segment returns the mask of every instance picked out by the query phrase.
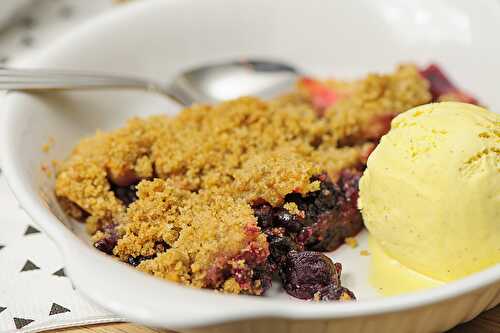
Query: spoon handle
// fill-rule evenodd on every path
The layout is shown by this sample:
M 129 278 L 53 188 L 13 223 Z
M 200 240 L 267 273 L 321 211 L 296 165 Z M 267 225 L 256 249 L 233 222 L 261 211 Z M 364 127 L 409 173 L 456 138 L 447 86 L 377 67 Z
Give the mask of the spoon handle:
M 83 89 L 137 89 L 155 92 L 165 95 L 179 102 L 179 100 L 168 87 L 153 81 L 136 77 L 92 72 L 69 70 L 33 69 L 21 69 L 0 67 L 0 90 L 37 91 L 53 91 Z

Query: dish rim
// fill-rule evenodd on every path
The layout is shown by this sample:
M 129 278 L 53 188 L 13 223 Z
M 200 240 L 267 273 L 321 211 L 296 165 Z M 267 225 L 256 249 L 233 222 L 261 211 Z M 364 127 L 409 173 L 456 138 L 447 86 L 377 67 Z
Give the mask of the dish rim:
M 240 308 L 210 318 L 203 316 L 190 319 L 189 325 L 181 318 L 168 318 L 169 325 L 175 327 L 191 327 L 230 321 L 262 317 L 273 317 L 295 319 L 330 319 L 385 314 L 407 310 L 449 300 L 462 295 L 468 294 L 491 285 L 500 283 L 500 263 L 486 270 L 436 288 L 421 292 L 356 302 L 320 303 L 292 302 L 286 300 L 267 298 L 259 298 L 248 296 L 222 295 L 206 290 L 196 290 L 168 282 L 160 281 L 166 290 L 182 288 L 187 296 L 209 298 L 216 302 L 232 299 L 231 303 L 238 303 Z M 0 153 L 2 157 L 2 168 L 11 189 L 21 205 L 26 211 L 54 241 L 63 254 L 64 262 L 77 287 L 103 307 L 126 314 L 130 318 L 155 325 L 162 325 L 165 321 L 158 320 L 154 315 L 142 313 L 132 306 L 128 308 L 122 306 L 118 311 L 115 305 L 108 305 L 109 299 L 103 299 L 102 294 L 88 288 L 83 276 L 71 275 L 77 270 L 75 266 L 78 260 L 71 256 L 81 251 L 81 255 L 89 257 L 105 257 L 90 247 L 85 245 L 58 220 L 40 201 L 37 194 L 30 191 L 30 186 L 22 174 L 20 154 L 13 149 L 13 137 L 18 125 L 15 120 L 21 111 L 16 108 L 16 103 L 24 93 L 10 92 L 4 98 L 4 117 L 0 125 Z M 154 1 L 132 3 L 100 15 L 77 27 L 46 48 L 41 49 L 35 57 L 14 62 L 16 66 L 32 66 L 45 63 L 55 54 L 60 52 L 80 38 L 94 34 L 106 27 L 123 22 L 140 11 L 148 11 L 157 6 L 165 6 L 179 0 L 152 0 Z M 158 281 L 157 279 L 147 276 L 152 281 Z M 110 262 L 115 260 L 107 258 Z M 136 272 L 131 274 L 144 274 Z

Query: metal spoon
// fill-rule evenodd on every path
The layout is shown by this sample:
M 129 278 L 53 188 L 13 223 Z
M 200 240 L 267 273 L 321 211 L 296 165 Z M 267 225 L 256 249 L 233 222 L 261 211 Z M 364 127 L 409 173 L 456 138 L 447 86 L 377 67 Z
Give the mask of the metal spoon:
M 160 82 L 144 78 L 103 73 L 71 70 L 0 68 L 0 90 L 39 91 L 84 89 L 140 89 L 159 93 L 167 96 L 188 107 L 194 102 L 212 103 L 229 99 L 250 95 L 268 98 L 291 88 L 299 73 L 294 67 L 279 62 L 260 60 L 240 60 L 223 63 L 201 66 L 181 73 L 168 83 Z

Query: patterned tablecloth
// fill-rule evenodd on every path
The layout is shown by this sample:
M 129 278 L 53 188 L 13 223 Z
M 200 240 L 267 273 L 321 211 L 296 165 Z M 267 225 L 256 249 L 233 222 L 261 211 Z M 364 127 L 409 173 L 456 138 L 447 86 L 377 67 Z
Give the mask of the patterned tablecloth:
M 122 319 L 106 312 L 83 298 L 73 286 L 69 278 L 65 275 L 62 258 L 56 246 L 46 235 L 40 232 L 36 224 L 28 216 L 17 203 L 4 178 L 0 172 L 0 333 L 9 332 L 32 332 L 68 326 L 117 321 Z M 113 10 L 114 2 L 110 0 L 54 0 L 48 1 L 26 0 L 1 0 L 0 11 L 4 10 L 0 16 L 0 66 L 22 57 L 28 57 L 37 49 L 50 43 L 72 27 L 106 10 Z

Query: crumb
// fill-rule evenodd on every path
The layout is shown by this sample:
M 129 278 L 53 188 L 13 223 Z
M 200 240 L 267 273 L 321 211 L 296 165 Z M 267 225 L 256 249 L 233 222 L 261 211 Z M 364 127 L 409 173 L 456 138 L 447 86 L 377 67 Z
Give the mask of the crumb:
M 298 215 L 300 211 L 296 203 L 292 202 L 289 202 L 285 204 L 284 203 L 283 208 L 284 208 L 290 213 L 296 215 L 297 213 Z
M 352 248 L 356 248 L 358 246 L 358 242 L 357 242 L 356 238 L 352 237 L 346 237 L 344 241 L 348 245 Z
M 347 293 L 342 293 L 339 300 L 344 301 L 348 301 L 352 300 L 352 297 Z
M 361 256 L 368 256 L 370 255 L 369 251 L 365 250 L 361 250 L 360 253 Z
M 43 144 L 42 147 L 42 151 L 45 153 L 51 152 L 50 151 L 53 146 L 55 142 L 54 138 L 50 136 L 48 139 L 47 143 Z

